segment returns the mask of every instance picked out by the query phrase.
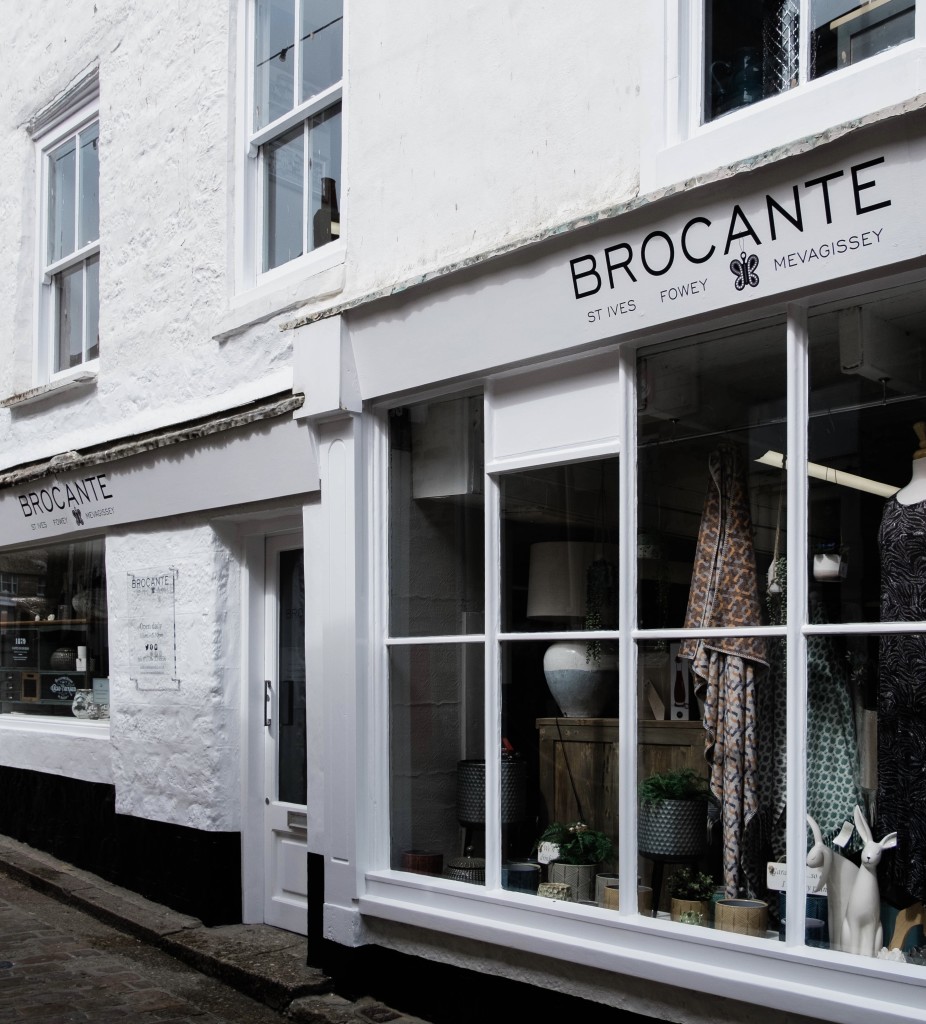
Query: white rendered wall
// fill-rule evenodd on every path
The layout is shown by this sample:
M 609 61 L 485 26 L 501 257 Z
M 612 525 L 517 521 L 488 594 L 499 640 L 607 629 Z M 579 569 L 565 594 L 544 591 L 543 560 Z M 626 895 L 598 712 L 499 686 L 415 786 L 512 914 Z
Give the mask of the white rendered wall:
M 398 5 L 366 0 L 347 0 L 350 62 L 347 71 L 347 186 L 346 221 L 349 290 L 358 292 L 380 288 L 533 236 L 573 219 L 619 203 L 637 192 L 640 126 L 659 112 L 643 109 L 639 96 L 640 64 L 662 58 L 645 5 L 586 0 L 579 6 L 542 0 L 529 3 L 474 0 L 436 7 L 428 0 L 414 0 Z
M 121 532 L 108 538 L 106 555 L 109 608 L 112 768 L 117 812 L 205 830 L 236 830 L 240 828 L 240 723 L 239 719 L 240 639 L 239 563 L 210 525 L 180 525 L 175 521 L 160 528 Z M 177 670 L 180 684 L 176 689 L 142 690 L 133 680 L 131 636 L 128 618 L 127 573 L 176 567 Z
M 26 123 L 97 62 L 100 82 L 100 358 L 97 384 L 11 411 L 0 408 L 0 468 L 222 409 L 284 388 L 291 352 L 289 336 L 269 325 L 251 330 L 246 337 L 222 343 L 213 338 L 213 326 L 227 306 L 233 241 L 229 229 L 231 129 L 234 123 L 234 44 L 229 0 L 204 0 L 195 4 L 146 0 L 64 4 L 38 0 L 27 5 L 4 5 L 4 60 L 0 66 L 0 92 L 5 100 L 0 118 L 0 279 L 7 314 L 0 319 L 0 399 L 31 389 L 35 324 L 36 154 Z

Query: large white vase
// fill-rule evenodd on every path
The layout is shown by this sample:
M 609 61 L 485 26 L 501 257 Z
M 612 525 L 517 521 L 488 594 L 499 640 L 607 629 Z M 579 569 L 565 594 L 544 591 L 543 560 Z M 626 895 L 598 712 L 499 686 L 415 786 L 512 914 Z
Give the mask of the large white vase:
M 543 663 L 547 684 L 564 717 L 600 717 L 617 690 L 618 682 L 618 656 L 616 652 L 606 650 L 603 644 L 598 659 L 586 660 L 588 651 L 588 640 L 556 642 L 545 651 Z

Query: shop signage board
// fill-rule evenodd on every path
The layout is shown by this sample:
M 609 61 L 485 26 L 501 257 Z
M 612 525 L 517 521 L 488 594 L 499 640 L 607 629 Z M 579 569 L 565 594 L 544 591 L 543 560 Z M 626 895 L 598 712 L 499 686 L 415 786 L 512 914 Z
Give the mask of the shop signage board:
M 287 418 L 260 426 L 230 431 L 220 435 L 140 454 L 86 469 L 66 472 L 0 490 L 0 523 L 5 543 L 44 543 L 97 528 L 287 496 L 318 489 L 318 469 L 307 426 Z
M 139 690 L 178 689 L 181 682 L 177 676 L 175 595 L 178 571 L 170 566 L 155 569 L 127 573 L 127 627 L 130 664 L 129 675 Z
M 365 398 L 626 336 L 750 302 L 768 301 L 923 256 L 926 246 L 926 215 L 916 183 L 926 157 L 926 138 L 907 133 L 918 120 L 900 136 L 890 125 L 868 132 L 863 146 L 855 135 L 717 185 L 694 189 L 571 233 L 565 245 L 545 242 L 543 256 L 528 248 L 487 265 L 478 280 L 473 272 L 413 299 L 410 292 L 386 301 L 403 306 L 403 316 L 361 314 L 352 320 L 351 336 Z

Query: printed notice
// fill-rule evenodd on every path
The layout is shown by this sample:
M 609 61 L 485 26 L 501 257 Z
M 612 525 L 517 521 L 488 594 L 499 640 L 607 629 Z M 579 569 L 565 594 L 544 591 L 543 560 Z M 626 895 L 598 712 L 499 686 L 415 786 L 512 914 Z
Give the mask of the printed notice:
M 127 574 L 128 607 L 127 622 L 130 656 L 130 674 L 139 689 L 179 689 L 176 659 L 176 624 L 175 605 L 177 570 L 171 568 Z

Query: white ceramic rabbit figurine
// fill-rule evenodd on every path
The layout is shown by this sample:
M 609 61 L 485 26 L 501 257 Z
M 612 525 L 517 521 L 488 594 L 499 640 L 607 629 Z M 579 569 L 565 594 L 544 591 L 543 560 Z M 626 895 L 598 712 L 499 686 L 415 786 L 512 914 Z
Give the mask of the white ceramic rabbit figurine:
M 895 847 L 897 842 L 897 832 L 890 833 L 877 842 L 873 840 L 870 828 L 860 808 L 856 806 L 854 812 L 855 825 L 864 842 L 860 866 L 849 894 L 842 928 L 841 945 L 845 951 L 859 955 L 876 957 L 882 946 L 882 927 L 880 921 L 880 900 L 877 876 L 877 866 L 884 850 Z

